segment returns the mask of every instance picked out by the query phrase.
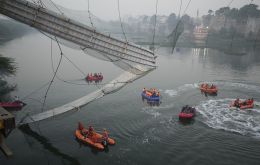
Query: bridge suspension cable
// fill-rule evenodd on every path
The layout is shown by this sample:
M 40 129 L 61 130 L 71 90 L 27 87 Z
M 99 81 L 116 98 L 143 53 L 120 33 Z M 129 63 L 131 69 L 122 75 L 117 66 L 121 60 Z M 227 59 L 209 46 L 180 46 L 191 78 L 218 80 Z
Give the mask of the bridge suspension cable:
M 23 124 L 38 121 L 73 110 L 77 110 L 82 106 L 105 95 L 116 91 L 120 89 L 130 82 L 131 82 L 145 75 L 156 68 L 156 61 L 154 56 L 154 52 L 129 42 L 127 40 L 125 32 L 124 31 L 125 41 L 114 38 L 109 35 L 102 34 L 94 29 L 94 25 L 90 27 L 75 21 L 65 16 L 43 7 L 44 4 L 39 5 L 23 0 L 0 0 L 0 13 L 33 27 L 42 32 L 57 42 L 60 50 L 60 56 L 58 64 L 51 79 L 44 96 L 44 100 L 42 106 L 42 112 L 38 114 L 28 116 L 22 119 L 19 124 Z M 56 76 L 58 78 L 57 74 L 63 59 L 65 57 L 61 48 L 60 43 L 65 44 L 73 44 L 73 48 L 90 51 L 88 52 L 97 58 L 100 54 L 104 58 L 112 62 L 126 71 L 122 74 L 96 91 L 89 94 L 88 95 L 59 107 L 48 110 L 43 112 L 45 106 L 47 95 Z M 121 18 L 120 12 L 119 10 L 120 20 Z

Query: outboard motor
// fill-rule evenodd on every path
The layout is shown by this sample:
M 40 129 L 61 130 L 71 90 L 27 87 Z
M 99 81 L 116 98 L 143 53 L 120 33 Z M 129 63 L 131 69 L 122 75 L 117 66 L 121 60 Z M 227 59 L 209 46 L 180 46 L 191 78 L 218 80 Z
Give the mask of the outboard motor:
M 102 143 L 106 148 L 108 144 L 107 140 L 103 140 Z

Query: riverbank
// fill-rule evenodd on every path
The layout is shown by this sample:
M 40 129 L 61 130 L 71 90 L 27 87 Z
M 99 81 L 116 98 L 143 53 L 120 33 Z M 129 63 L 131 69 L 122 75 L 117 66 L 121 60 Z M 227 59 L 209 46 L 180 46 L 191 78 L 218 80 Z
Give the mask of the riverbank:
M 0 19 L 0 44 L 2 44 L 9 41 L 14 39 L 17 38 L 21 37 L 29 33 L 29 32 L 33 32 L 33 29 L 30 27 L 26 25 L 20 23 L 16 21 L 9 19 Z
M 191 48 L 210 48 L 219 50 L 224 51 L 222 50 L 239 49 L 243 48 L 246 49 L 255 49 L 259 50 L 260 48 L 260 41 L 248 40 L 241 40 L 243 39 L 233 41 L 229 40 L 213 38 L 208 38 L 207 40 L 203 41 L 191 41 L 193 40 L 187 41 L 178 41 L 176 45 L 176 47 Z M 171 47 L 172 45 L 172 43 L 165 41 L 161 41 L 163 42 L 155 42 L 155 45 L 161 47 Z M 151 45 L 154 43 L 150 42 L 143 41 L 139 41 L 134 43 L 141 45 Z

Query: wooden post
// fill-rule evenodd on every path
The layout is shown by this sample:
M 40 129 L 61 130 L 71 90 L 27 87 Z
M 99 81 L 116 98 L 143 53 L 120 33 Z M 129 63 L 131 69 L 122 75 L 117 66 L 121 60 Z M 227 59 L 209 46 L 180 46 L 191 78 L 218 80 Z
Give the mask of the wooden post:
M 1 149 L 7 157 L 9 157 L 13 155 L 12 151 L 11 151 L 7 145 L 6 145 L 4 140 L 5 138 L 1 132 L 0 135 L 0 147 Z

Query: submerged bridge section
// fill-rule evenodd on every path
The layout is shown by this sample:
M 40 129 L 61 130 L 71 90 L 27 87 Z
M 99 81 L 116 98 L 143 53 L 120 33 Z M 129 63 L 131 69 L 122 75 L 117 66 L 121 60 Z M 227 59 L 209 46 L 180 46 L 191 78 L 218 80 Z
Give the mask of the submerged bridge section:
M 70 19 L 63 15 L 59 14 L 47 9 L 25 0 L 0 0 L 0 13 L 23 23 L 31 26 L 39 30 L 60 38 L 75 44 L 79 46 L 80 49 L 85 50 L 89 50 L 88 54 L 90 53 L 94 56 L 98 56 L 102 55 L 103 59 L 113 62 L 120 67 L 130 72 L 134 69 L 145 68 L 147 71 L 155 68 L 155 57 L 153 52 L 147 49 L 141 47 L 132 43 L 113 38 L 108 35 L 103 34 L 90 27 Z M 118 64 L 117 61 L 123 62 L 125 64 Z
M 79 111 L 82 106 L 87 104 L 106 95 L 114 92 L 120 89 L 126 85 L 143 76 L 144 75 L 138 75 L 128 72 L 124 72 L 115 79 L 113 80 L 109 83 L 103 86 L 102 88 L 95 91 L 83 97 L 66 104 L 40 113 L 32 115 L 28 115 L 21 119 L 17 124 L 17 126 L 18 126 L 39 121 L 59 115 L 65 113 L 69 111 Z

